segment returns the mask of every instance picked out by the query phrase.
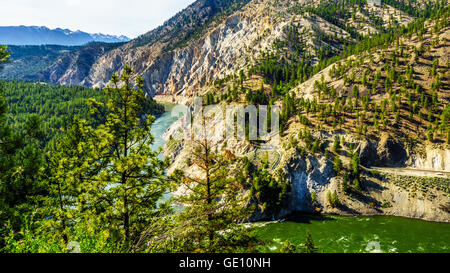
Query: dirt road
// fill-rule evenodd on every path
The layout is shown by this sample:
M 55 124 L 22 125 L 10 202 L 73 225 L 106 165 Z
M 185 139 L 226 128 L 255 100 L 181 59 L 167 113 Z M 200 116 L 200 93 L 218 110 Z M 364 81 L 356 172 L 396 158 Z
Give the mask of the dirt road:
M 400 175 L 411 176 L 435 177 L 446 178 L 450 178 L 450 172 L 431 170 L 420 169 L 404 168 L 395 168 L 375 167 L 368 170 L 375 170 L 380 172 L 389 173 Z

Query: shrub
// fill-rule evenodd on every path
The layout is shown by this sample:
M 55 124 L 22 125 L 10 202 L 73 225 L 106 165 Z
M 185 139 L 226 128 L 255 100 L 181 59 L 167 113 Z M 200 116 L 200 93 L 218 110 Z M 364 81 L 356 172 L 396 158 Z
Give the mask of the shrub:
M 340 201 L 337 193 L 335 190 L 332 194 L 330 190 L 327 194 L 327 201 L 332 208 L 335 208 L 339 206 L 340 205 Z

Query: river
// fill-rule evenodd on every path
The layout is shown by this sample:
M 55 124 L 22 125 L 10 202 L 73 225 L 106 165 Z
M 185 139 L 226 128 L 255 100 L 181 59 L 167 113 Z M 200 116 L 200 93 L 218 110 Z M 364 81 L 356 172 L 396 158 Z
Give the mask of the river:
M 258 223 L 258 235 L 268 243 L 266 251 L 275 252 L 282 242 L 288 240 L 295 245 L 303 243 L 307 231 L 310 231 L 314 242 L 319 251 L 329 253 L 435 253 L 450 253 L 450 224 L 442 223 L 428 222 L 421 220 L 389 216 L 355 217 L 331 216 L 327 215 L 321 217 L 299 216 L 294 220 L 281 223 Z
M 391 216 L 357 217 L 325 216 L 318 217 L 299 215 L 288 221 L 282 223 L 274 222 L 256 224 L 258 237 L 266 241 L 267 245 L 264 251 L 271 252 L 276 252 L 278 248 L 284 241 L 288 240 L 292 243 L 297 245 L 303 242 L 307 231 L 311 232 L 313 239 L 320 252 L 333 253 L 353 253 L 368 252 L 417 253 L 424 252 L 441 253 L 439 252 L 450 253 L 450 223 L 437 223 Z M 151 148 L 157 149 L 163 146 L 166 142 L 161 138 L 164 133 L 176 119 L 172 117 L 170 111 L 174 105 L 165 103 L 166 112 L 156 120 L 152 126 L 152 133 L 156 138 Z
M 177 119 L 177 118 L 171 116 L 171 110 L 177 105 L 166 103 L 159 103 L 164 106 L 166 110 L 164 114 L 163 114 L 155 120 L 151 127 L 151 133 L 152 133 L 154 137 L 154 141 L 151 146 L 153 150 L 157 150 L 165 145 L 165 142 L 162 137 L 165 132 Z

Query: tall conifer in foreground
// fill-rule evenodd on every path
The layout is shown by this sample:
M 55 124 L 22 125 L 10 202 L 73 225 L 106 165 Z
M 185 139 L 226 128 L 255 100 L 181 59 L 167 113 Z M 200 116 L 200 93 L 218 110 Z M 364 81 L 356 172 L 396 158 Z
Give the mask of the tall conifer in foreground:
M 247 227 L 242 223 L 251 216 L 253 209 L 249 206 L 250 196 L 245 191 L 245 186 L 248 181 L 242 173 L 241 159 L 229 158 L 217 153 L 216 148 L 208 138 L 205 122 L 205 118 L 203 115 L 201 129 L 203 136 L 193 141 L 194 150 L 190 158 L 196 171 L 188 173 L 177 169 L 171 176 L 176 188 L 183 189 L 184 193 L 174 197 L 174 201 L 183 207 L 175 215 L 167 217 L 163 225 L 150 227 L 147 234 L 157 234 L 147 241 L 148 251 L 177 252 L 245 252 L 254 251 L 255 241 L 251 228 Z
M 150 146 L 154 139 L 151 133 L 151 125 L 155 118 L 150 115 L 142 118 L 142 101 L 147 99 L 143 90 L 143 78 L 138 76 L 136 82 L 136 89 L 131 86 L 131 69 L 125 65 L 120 79 L 116 74 L 112 75 L 110 85 L 103 89 L 108 97 L 106 105 L 106 123 L 99 125 L 96 129 L 86 126 L 81 130 L 87 138 L 78 144 L 78 152 L 85 152 L 80 162 L 74 165 L 72 179 L 82 176 L 78 186 L 81 194 L 77 197 L 78 201 L 77 207 L 82 219 L 86 219 L 90 224 L 109 230 L 112 237 L 121 242 L 126 250 L 152 220 L 157 208 L 157 202 L 162 196 L 166 190 L 165 177 L 164 173 L 165 163 L 158 158 L 159 151 L 152 151 Z M 98 113 L 105 105 L 93 99 L 87 103 L 92 107 L 92 113 Z

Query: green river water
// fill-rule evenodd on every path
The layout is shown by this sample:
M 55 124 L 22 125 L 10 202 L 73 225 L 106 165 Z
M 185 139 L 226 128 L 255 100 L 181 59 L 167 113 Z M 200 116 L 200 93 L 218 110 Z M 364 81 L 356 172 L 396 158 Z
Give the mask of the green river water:
M 275 252 L 282 242 L 288 240 L 295 245 L 301 244 L 305 238 L 306 232 L 310 231 L 314 242 L 320 252 L 333 253 L 431 253 L 450 253 L 450 223 L 438 223 L 406 218 L 386 216 L 360 217 L 327 216 L 313 217 L 303 216 L 293 221 L 288 221 L 281 223 L 257 223 L 259 236 L 267 242 L 269 242 L 266 251 Z
M 450 253 L 450 224 L 429 222 L 420 220 L 386 216 L 364 217 L 318 216 L 307 216 L 303 215 L 294 217 L 288 221 L 281 223 L 276 222 L 256 223 L 258 236 L 267 242 L 265 252 L 275 252 L 282 243 L 287 240 L 296 245 L 303 243 L 307 230 L 311 233 L 315 243 L 321 252 L 332 253 L 388 252 L 397 253 L 420 253 L 424 252 L 441 253 L 439 252 Z M 165 144 L 162 135 L 176 119 L 171 116 L 170 111 L 173 105 L 166 104 L 166 112 L 156 120 L 152 127 L 152 132 L 155 137 L 152 149 L 157 149 Z

